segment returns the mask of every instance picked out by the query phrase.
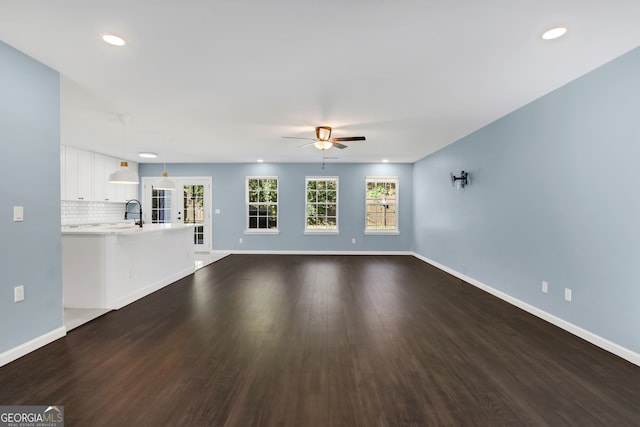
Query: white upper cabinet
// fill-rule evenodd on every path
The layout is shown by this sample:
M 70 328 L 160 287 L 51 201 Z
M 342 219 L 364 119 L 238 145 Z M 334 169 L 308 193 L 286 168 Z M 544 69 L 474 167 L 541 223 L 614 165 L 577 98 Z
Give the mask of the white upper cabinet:
M 94 156 L 95 195 L 95 200 L 100 201 L 123 202 L 127 200 L 127 191 L 132 191 L 137 194 L 137 185 L 133 185 L 113 184 L 108 181 L 110 174 L 120 169 L 120 161 L 115 158 L 95 153 Z M 129 168 L 137 171 L 137 164 L 129 163 Z M 133 190 L 129 189 L 133 186 Z
M 138 194 L 138 185 L 126 184 L 113 184 L 107 182 L 107 183 L 112 199 L 118 202 L 125 202 L 132 199 L 136 199 Z M 120 169 L 120 160 L 113 158 L 114 162 L 109 166 L 107 175 Z M 138 169 L 138 164 L 135 162 L 128 161 L 128 169 L 137 173 Z
M 94 156 L 94 196 L 96 201 L 113 201 L 114 197 L 110 197 L 108 190 L 108 176 L 111 171 L 107 164 L 109 157 L 96 153 Z
M 94 199 L 93 153 L 71 147 L 64 147 L 64 165 L 62 173 L 65 187 L 63 192 L 66 200 L 79 200 L 90 201 Z
M 119 185 L 119 187 L 124 188 L 124 201 L 134 199 L 138 199 L 138 193 L 139 185 Z M 138 172 L 138 163 L 129 161 L 128 164 L 128 168 L 133 171 Z
M 66 146 L 61 146 L 61 200 L 99 201 L 106 202 L 124 202 L 133 198 L 137 198 L 138 192 L 138 185 L 132 185 L 112 184 L 108 182 L 109 175 L 120 168 L 120 160 L 109 156 L 90 152 Z M 129 169 L 137 172 L 138 164 L 134 162 L 129 162 Z

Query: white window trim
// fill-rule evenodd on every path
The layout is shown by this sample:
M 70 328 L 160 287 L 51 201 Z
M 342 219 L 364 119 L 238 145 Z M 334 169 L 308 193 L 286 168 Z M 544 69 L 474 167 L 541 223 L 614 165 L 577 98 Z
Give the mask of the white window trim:
M 399 235 L 401 231 L 397 230 L 365 230 L 364 233 L 366 235 Z
M 305 176 L 304 199 L 305 203 L 304 218 L 304 235 L 336 235 L 340 234 L 339 224 L 340 186 L 338 176 Z M 332 180 L 336 181 L 336 228 L 323 230 L 315 229 L 307 229 L 307 209 L 308 205 L 307 194 L 308 181 L 317 181 L 322 180 L 327 181 Z
M 400 235 L 399 218 L 399 176 L 366 176 L 365 183 L 365 223 L 364 235 Z M 396 196 L 395 207 L 395 229 L 369 229 L 366 227 L 367 221 L 367 212 L 366 191 L 368 182 L 391 182 L 395 183 Z
M 280 231 L 276 229 L 245 229 L 243 234 L 280 234 Z
M 246 221 L 244 234 L 279 234 L 280 218 L 280 212 L 279 205 L 280 197 L 279 192 L 280 188 L 279 177 L 277 176 L 245 176 L 245 209 Z M 277 224 L 277 229 L 271 229 L 249 228 L 249 221 L 250 223 L 249 214 L 249 180 L 253 179 L 275 179 L 278 183 L 276 192 L 277 194 L 277 202 L 274 204 L 278 207 Z
M 340 231 L 336 229 L 334 230 L 305 230 L 304 233 L 306 235 L 339 235 Z

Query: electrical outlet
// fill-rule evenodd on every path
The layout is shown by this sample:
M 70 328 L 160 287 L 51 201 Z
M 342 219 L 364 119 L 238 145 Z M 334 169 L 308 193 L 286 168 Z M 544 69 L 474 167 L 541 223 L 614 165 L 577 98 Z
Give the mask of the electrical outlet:
M 354 238 L 352 238 L 352 244 L 356 244 L 356 239 Z
M 15 286 L 14 289 L 14 302 L 19 302 L 24 300 L 24 286 L 20 285 L 21 286 Z
M 569 302 L 571 302 L 572 298 L 572 290 L 568 288 L 565 288 L 564 297 L 565 300 Z
M 541 289 L 543 293 L 548 293 L 548 282 L 544 281 L 542 281 L 542 287 Z
M 243 242 L 243 238 L 239 238 L 239 243 L 242 244 Z

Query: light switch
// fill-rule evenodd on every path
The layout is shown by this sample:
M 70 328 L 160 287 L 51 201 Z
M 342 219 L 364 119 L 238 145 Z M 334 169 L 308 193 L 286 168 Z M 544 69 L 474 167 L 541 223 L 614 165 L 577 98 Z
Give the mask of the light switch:
M 24 300 L 25 299 L 24 294 L 24 286 L 20 285 L 21 286 L 15 286 L 14 289 L 14 302 L 19 302 Z
M 566 301 L 571 302 L 572 300 L 572 290 L 568 288 L 565 288 L 565 293 L 564 298 Z
M 215 209 L 215 214 L 220 214 L 221 213 L 220 209 Z
M 13 221 L 16 222 L 22 222 L 24 218 L 24 210 L 22 206 L 14 206 L 13 211 Z

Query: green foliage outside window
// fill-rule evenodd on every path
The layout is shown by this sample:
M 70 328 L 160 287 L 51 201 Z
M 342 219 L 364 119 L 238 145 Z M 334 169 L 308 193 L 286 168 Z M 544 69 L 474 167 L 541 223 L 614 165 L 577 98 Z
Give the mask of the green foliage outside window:
M 337 230 L 338 226 L 338 182 L 337 178 L 324 178 L 322 179 L 307 179 L 306 184 L 306 192 L 307 196 L 306 205 L 306 229 L 316 231 L 326 231 Z
M 248 226 L 249 229 L 278 229 L 277 221 L 278 217 L 278 178 L 250 178 L 248 181 L 248 217 L 249 221 Z

